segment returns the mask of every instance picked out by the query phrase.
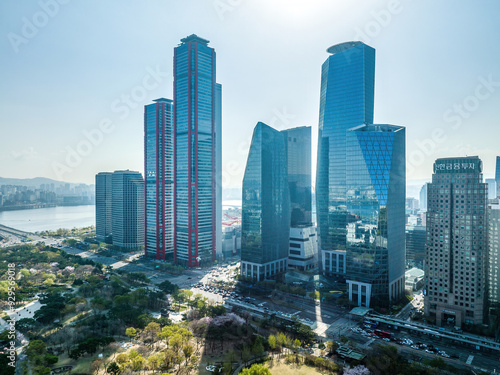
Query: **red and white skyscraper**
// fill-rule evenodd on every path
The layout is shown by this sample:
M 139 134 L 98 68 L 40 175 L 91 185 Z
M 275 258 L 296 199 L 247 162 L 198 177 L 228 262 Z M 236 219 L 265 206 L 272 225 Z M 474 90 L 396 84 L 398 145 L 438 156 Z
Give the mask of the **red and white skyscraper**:
M 174 188 L 173 184 L 174 166 L 173 161 L 174 157 L 173 150 L 173 100 L 160 98 L 153 101 L 156 103 L 145 106 L 144 120 L 145 180 L 145 255 L 156 259 L 173 260 L 174 256 L 173 195 Z
M 222 230 L 221 199 L 221 153 L 220 137 L 221 127 L 221 86 L 216 83 L 216 67 L 215 50 L 208 46 L 209 41 L 194 35 L 182 39 L 180 45 L 174 49 L 174 228 L 174 260 L 178 264 L 190 267 L 212 264 L 221 248 L 221 236 L 216 234 Z

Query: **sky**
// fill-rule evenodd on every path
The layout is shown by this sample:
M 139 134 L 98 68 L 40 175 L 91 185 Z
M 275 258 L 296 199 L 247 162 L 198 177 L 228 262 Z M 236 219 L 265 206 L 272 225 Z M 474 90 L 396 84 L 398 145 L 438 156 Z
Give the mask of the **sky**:
M 217 53 L 217 80 L 223 88 L 223 187 L 240 187 L 254 125 L 261 121 L 279 130 L 304 125 L 313 126 L 313 171 L 316 163 L 321 65 L 328 56 L 326 49 L 335 44 L 358 39 L 376 49 L 375 122 L 406 126 L 407 181 L 415 186 L 431 179 L 433 162 L 440 157 L 477 155 L 483 160 L 485 177 L 492 177 L 496 155 L 500 155 L 499 137 L 500 133 L 500 1 L 428 0 L 353 1 L 349 0 L 150 0 L 146 1 L 116 0 L 101 1 L 93 0 L 4 0 L 0 4 L 0 176 L 15 178 L 47 177 L 68 182 L 93 183 L 96 172 L 123 169 L 143 171 L 143 109 L 158 97 L 172 98 L 172 69 L 173 49 L 183 37 L 194 33 L 208 40 Z

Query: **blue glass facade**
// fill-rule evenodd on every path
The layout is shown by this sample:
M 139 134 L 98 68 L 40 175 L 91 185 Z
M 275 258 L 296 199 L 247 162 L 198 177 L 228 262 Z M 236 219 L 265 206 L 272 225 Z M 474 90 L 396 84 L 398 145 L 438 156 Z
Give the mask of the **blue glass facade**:
M 496 159 L 496 163 L 495 178 L 497 186 L 497 197 L 500 197 L 500 156 L 497 156 Z
M 291 227 L 304 226 L 312 226 L 311 175 L 311 127 L 304 126 L 282 131 L 285 143 L 285 150 L 287 158 L 289 189 L 291 206 Z
M 316 206 L 320 249 L 330 251 L 346 249 L 346 225 L 347 221 L 346 202 L 346 133 L 347 129 L 363 124 L 373 123 L 375 56 L 375 50 L 360 42 L 348 42 L 331 47 L 327 50 L 331 54 L 322 65 L 320 105 L 317 167 L 316 186 Z
M 172 260 L 174 255 L 173 198 L 174 157 L 173 148 L 173 100 L 161 98 L 156 100 L 154 104 L 146 105 L 144 114 L 145 150 L 145 255 L 164 260 Z
M 346 131 L 346 205 L 347 209 L 346 244 L 347 271 L 346 278 L 349 285 L 350 299 L 364 306 L 369 306 L 371 301 L 377 305 L 386 305 L 390 300 L 400 297 L 404 290 L 405 250 L 405 131 L 403 127 L 387 125 L 362 125 Z
M 175 263 L 191 267 L 211 264 L 215 257 L 216 188 L 215 119 L 216 113 L 215 92 L 216 88 L 215 77 L 215 50 L 208 46 L 208 41 L 195 35 L 191 35 L 181 40 L 181 44 L 174 49 L 174 136 L 175 173 L 174 178 L 175 214 Z
M 241 271 L 242 275 L 260 280 L 274 276 L 286 270 L 289 244 L 290 208 L 287 173 L 287 161 L 284 138 L 282 133 L 264 124 L 259 122 L 254 130 L 243 181 L 242 202 L 242 228 Z

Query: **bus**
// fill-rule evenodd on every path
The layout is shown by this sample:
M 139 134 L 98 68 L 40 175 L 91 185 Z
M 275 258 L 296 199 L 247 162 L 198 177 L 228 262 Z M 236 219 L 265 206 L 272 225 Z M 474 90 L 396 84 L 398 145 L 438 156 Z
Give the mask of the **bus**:
M 373 328 L 378 326 L 378 322 L 375 322 L 370 320 L 366 320 L 363 322 L 365 326 L 369 326 Z
M 381 338 L 388 338 L 388 340 L 391 336 L 391 333 L 384 331 L 376 329 L 374 332 L 375 334 L 376 335 Z

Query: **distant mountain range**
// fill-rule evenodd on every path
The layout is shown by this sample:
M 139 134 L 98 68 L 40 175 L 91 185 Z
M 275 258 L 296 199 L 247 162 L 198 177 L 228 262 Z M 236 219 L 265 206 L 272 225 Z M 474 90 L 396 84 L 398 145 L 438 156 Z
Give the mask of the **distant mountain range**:
M 0 177 L 0 185 L 15 185 L 33 187 L 38 187 L 42 184 L 53 184 L 57 187 L 61 186 L 66 184 L 66 182 L 54 180 L 49 178 L 41 177 L 22 179 L 14 178 L 10 178 Z M 70 183 L 71 186 L 78 185 L 74 183 Z

